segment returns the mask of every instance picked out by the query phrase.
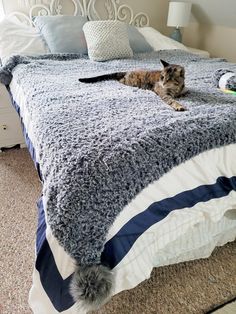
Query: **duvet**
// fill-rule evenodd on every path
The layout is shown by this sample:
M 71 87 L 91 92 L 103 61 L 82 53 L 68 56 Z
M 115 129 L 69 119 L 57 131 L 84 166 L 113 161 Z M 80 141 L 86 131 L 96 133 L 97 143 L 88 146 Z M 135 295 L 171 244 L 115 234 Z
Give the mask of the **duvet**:
M 206 59 L 181 51 L 162 51 L 149 54 L 136 55 L 133 60 L 116 60 L 103 63 L 98 63 L 73 55 L 59 55 L 35 57 L 22 57 L 16 56 L 10 59 L 3 70 L 11 82 L 10 88 L 15 106 L 21 116 L 28 142 L 43 184 L 43 192 L 39 205 L 41 216 L 46 219 L 42 225 L 50 227 L 50 234 L 77 264 L 74 275 L 68 276 L 65 292 L 69 301 L 66 309 L 73 305 L 69 292 L 69 286 L 76 301 L 87 308 L 100 305 L 117 289 L 117 279 L 112 270 L 116 268 L 138 242 L 140 237 L 158 223 L 165 220 L 176 210 L 187 208 L 194 208 L 196 204 L 226 197 L 236 190 L 235 172 L 214 176 L 209 184 L 204 184 L 202 188 L 192 187 L 187 194 L 178 193 L 172 194 L 173 198 L 165 197 L 158 200 L 158 189 L 152 203 L 148 202 L 146 206 L 132 206 L 134 216 L 130 219 L 127 208 L 136 199 L 174 169 L 206 152 L 229 147 L 236 142 L 236 109 L 234 96 L 223 94 L 212 87 L 212 75 L 216 69 L 228 66 L 235 71 L 236 66 L 219 59 Z M 79 82 L 79 78 L 120 71 L 132 70 L 137 68 L 158 69 L 160 58 L 172 63 L 185 65 L 186 71 L 188 94 L 180 101 L 188 108 L 187 112 L 174 112 L 168 107 L 153 93 L 122 85 L 115 81 L 99 82 L 91 85 Z M 165 190 L 171 189 L 174 184 L 174 177 L 168 181 L 163 181 Z M 38 244 L 38 253 L 45 248 L 45 232 Z M 126 212 L 128 220 L 119 225 L 115 223 Z M 119 229 L 114 233 L 110 233 L 114 226 Z M 233 200 L 228 209 L 234 209 Z

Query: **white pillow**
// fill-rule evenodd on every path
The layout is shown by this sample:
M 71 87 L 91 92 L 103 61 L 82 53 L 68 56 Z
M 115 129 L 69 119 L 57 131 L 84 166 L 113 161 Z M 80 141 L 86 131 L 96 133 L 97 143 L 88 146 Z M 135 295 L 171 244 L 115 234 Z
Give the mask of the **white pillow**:
M 83 28 L 88 48 L 88 54 L 90 59 L 94 61 L 104 61 L 114 59 L 129 58 L 133 56 L 133 52 L 130 46 L 129 42 L 127 26 L 126 24 L 118 21 L 105 20 L 107 21 L 92 21 L 85 23 Z
M 41 36 L 34 28 L 26 25 L 17 23 L 10 18 L 6 18 L 0 22 L 0 58 L 3 64 L 6 59 L 12 55 L 17 54 L 32 55 L 36 55 L 48 53 L 48 49 Z
M 188 50 L 187 47 L 180 43 L 166 36 L 165 36 L 153 28 L 151 27 L 141 27 L 143 28 L 138 28 L 139 32 L 144 36 L 146 40 L 152 47 L 155 51 L 173 49 L 179 49 L 187 51 Z

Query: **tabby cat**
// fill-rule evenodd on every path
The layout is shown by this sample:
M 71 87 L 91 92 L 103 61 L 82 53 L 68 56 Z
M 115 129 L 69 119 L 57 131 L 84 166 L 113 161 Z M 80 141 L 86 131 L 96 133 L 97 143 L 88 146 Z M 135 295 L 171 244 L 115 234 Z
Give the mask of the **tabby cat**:
M 185 72 L 184 67 L 180 66 L 181 65 L 170 64 L 162 60 L 160 60 L 163 66 L 163 70 L 151 71 L 140 70 L 136 71 L 115 73 L 111 74 L 88 78 L 79 79 L 82 82 L 87 83 L 91 83 L 100 81 L 104 80 L 115 79 L 121 83 L 126 85 L 140 88 L 150 90 L 154 92 L 167 104 L 176 111 L 184 111 L 186 110 L 184 106 L 177 102 L 174 98 L 181 96 L 185 91 L 185 86 L 184 82 L 185 76 Z

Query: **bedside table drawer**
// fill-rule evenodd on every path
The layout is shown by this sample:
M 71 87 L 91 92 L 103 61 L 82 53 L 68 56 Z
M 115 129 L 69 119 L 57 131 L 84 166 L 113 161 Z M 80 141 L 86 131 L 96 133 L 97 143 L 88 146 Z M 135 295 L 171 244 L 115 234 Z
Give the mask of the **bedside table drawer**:
M 9 108 L 9 105 L 11 105 L 11 101 L 10 96 L 6 88 L 3 84 L 0 83 L 0 110 L 3 109 Z
M 10 110 L 8 113 L 4 113 L 0 114 L 0 148 L 5 147 L 12 146 L 18 144 L 22 144 L 24 143 L 24 139 L 21 128 L 20 122 L 18 116 L 16 112 Z

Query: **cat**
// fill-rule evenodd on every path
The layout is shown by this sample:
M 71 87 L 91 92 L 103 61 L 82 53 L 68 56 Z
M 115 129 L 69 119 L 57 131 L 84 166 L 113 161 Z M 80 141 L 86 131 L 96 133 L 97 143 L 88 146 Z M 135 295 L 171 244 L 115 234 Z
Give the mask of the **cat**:
M 186 93 L 184 79 L 185 81 L 185 68 L 179 65 L 170 64 L 163 60 L 160 60 L 163 66 L 163 70 L 150 71 L 140 70 L 128 72 L 124 72 L 116 73 L 94 77 L 88 78 L 82 78 L 78 80 L 84 83 L 92 83 L 104 80 L 114 79 L 119 81 L 121 83 L 130 86 L 153 91 L 168 105 L 176 111 L 184 111 L 187 109 L 175 100 L 176 97 L 180 97 L 182 95 Z

